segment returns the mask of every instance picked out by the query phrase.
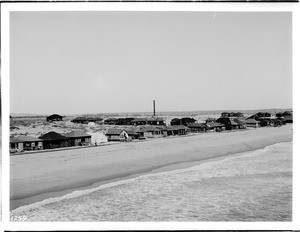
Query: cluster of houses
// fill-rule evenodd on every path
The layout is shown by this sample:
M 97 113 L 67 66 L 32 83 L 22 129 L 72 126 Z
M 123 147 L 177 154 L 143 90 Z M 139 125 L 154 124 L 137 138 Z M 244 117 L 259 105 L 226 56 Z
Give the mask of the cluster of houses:
M 201 132 L 214 131 L 218 132 L 226 130 L 231 130 L 244 129 L 248 127 L 279 126 L 293 122 L 292 115 L 292 111 L 286 111 L 276 114 L 276 118 L 271 118 L 271 114 L 264 112 L 257 113 L 247 118 L 246 119 L 242 113 L 226 112 L 222 113 L 220 118 L 216 119 L 212 118 L 208 118 L 204 123 L 197 123 L 195 119 L 187 117 L 183 118 L 176 118 L 172 119 L 169 126 L 167 126 L 163 118 L 159 117 L 145 118 L 112 118 L 104 120 L 103 124 L 112 125 L 116 125 L 116 127 L 108 129 L 105 134 L 108 141 L 121 141 L 142 140 L 148 138 L 166 137 L 176 135 L 185 135 L 189 133 L 197 133 Z M 37 138 L 30 136 L 22 135 L 10 138 L 10 152 L 16 152 L 37 150 L 52 149 L 66 147 L 98 145 L 96 144 L 98 143 L 92 144 L 92 136 L 82 131 L 74 131 L 62 134 L 52 131 L 51 132 L 44 134 Z M 99 122 L 103 120 L 100 118 L 94 118 L 80 117 L 72 120 L 72 122 L 77 123 Z M 50 122 L 62 120 L 63 116 L 57 115 L 52 115 L 46 118 Z
M 10 138 L 10 151 L 13 152 L 30 151 L 37 150 L 52 149 L 65 147 L 80 146 L 86 146 L 91 144 L 91 135 L 88 134 L 82 131 L 73 131 L 69 133 L 64 134 L 60 134 L 56 132 L 52 131 L 51 132 L 44 134 L 38 138 L 31 136 L 22 135 Z

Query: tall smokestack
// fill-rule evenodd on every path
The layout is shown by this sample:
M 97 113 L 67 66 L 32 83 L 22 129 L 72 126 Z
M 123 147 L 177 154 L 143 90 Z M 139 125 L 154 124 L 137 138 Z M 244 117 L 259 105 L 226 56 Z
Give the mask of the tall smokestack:
M 153 116 L 155 116 L 155 100 L 153 100 Z

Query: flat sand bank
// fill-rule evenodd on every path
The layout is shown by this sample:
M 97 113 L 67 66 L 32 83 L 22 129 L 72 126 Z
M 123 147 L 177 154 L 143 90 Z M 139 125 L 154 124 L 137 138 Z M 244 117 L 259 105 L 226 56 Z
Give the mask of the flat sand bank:
M 218 133 L 206 133 L 183 137 L 171 137 L 159 139 L 155 139 L 137 143 L 133 142 L 115 144 L 111 146 L 95 147 L 88 149 L 69 150 L 44 153 L 13 156 L 11 158 L 11 210 L 20 206 L 36 202 L 50 197 L 61 196 L 74 190 L 88 188 L 106 183 L 136 176 L 153 171 L 158 172 L 192 166 L 196 162 L 208 160 L 214 158 L 222 157 L 237 153 L 259 149 L 280 142 L 285 142 L 292 141 L 292 125 L 287 125 L 279 128 L 272 127 L 241 131 Z

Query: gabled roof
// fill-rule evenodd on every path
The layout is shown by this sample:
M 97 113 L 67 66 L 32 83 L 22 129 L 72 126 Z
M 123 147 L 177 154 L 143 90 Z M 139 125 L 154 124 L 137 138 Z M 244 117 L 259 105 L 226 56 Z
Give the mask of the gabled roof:
M 166 127 L 167 131 L 178 131 L 179 129 L 173 126 L 168 126 Z
M 172 127 L 177 130 L 188 130 L 191 129 L 183 125 L 173 125 L 170 127 Z
M 187 126 L 187 127 L 192 128 L 201 128 L 206 127 L 206 124 L 204 123 L 189 123 Z
M 20 140 L 16 137 L 10 137 L 10 143 L 17 143 L 22 142 L 24 141 Z
M 162 131 L 162 129 L 160 129 L 154 126 L 141 126 L 140 128 L 139 126 L 138 132 L 151 132 L 158 131 Z
M 60 134 L 53 131 L 50 132 L 45 134 L 39 137 L 40 139 L 47 140 L 63 140 L 67 139 L 66 137 Z
M 252 118 L 249 118 L 245 120 L 245 123 L 248 124 L 254 123 L 258 123 L 260 122 Z
M 55 117 L 63 118 L 63 116 L 57 114 L 53 114 L 47 117 L 48 118 L 57 118 Z
M 20 135 L 21 136 L 11 137 L 10 140 L 11 144 L 13 141 L 13 143 L 22 142 L 38 142 L 42 141 L 41 139 L 34 137 L 30 136 Z
M 155 127 L 159 129 L 162 131 L 166 131 L 167 130 L 167 126 L 163 125 L 159 125 Z
M 234 118 L 233 121 L 239 125 L 244 125 L 245 124 L 244 120 L 238 119 L 239 118 Z
M 88 134 L 83 131 L 71 131 L 73 132 L 65 133 L 64 136 L 67 137 L 73 138 L 82 137 L 90 137 L 92 136 Z
M 221 123 L 212 121 L 211 122 L 207 122 L 206 125 L 209 127 L 218 127 L 222 126 L 225 127 L 225 125 Z
M 138 129 L 134 127 L 130 127 L 132 128 L 127 128 L 124 130 L 128 133 L 127 134 L 131 135 L 135 134 L 139 134 L 137 133 Z
M 107 133 L 105 134 L 108 135 L 120 135 L 124 130 L 126 133 L 126 130 L 122 129 L 112 128 L 114 129 L 109 129 Z

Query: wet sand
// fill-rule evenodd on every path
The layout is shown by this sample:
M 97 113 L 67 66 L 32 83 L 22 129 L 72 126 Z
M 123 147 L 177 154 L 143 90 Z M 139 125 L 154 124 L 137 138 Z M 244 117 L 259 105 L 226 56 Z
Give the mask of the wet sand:
M 115 181 L 134 177 L 151 172 L 159 172 L 192 166 L 200 162 L 204 162 L 209 160 L 247 151 L 256 150 L 275 143 L 292 141 L 292 124 L 277 128 L 271 127 L 240 131 L 217 133 L 204 133 L 191 136 L 177 137 L 171 137 L 149 140 L 141 142 L 132 142 L 115 144 L 111 146 L 95 147 L 84 149 L 61 151 L 13 156 L 11 158 L 11 210 L 21 206 L 36 202 L 52 197 L 64 195 L 75 190 L 88 188 Z

